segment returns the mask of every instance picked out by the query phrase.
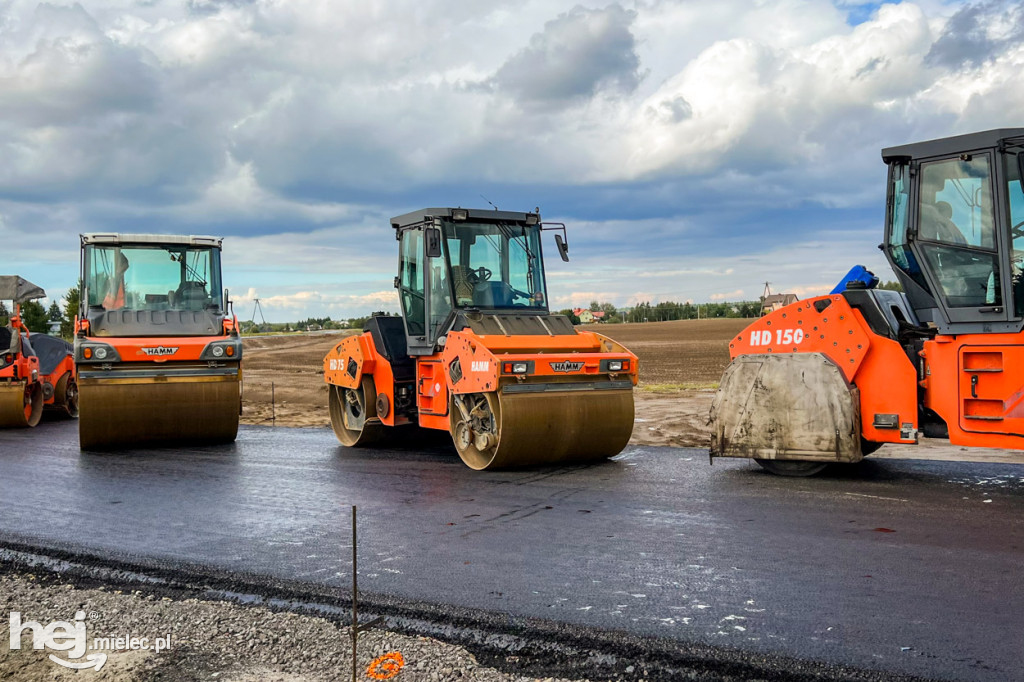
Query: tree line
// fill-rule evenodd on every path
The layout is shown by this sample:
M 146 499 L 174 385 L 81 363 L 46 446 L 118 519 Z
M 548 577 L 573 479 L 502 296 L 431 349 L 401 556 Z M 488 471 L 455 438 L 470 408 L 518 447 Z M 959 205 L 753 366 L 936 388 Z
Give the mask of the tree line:
M 649 302 L 640 303 L 631 307 L 619 308 L 608 302 L 592 301 L 587 309 L 592 312 L 604 312 L 602 321 L 609 323 L 670 321 L 692 319 L 717 318 L 750 318 L 760 315 L 761 301 L 753 301 L 699 303 L 666 301 L 653 304 Z M 580 324 L 580 317 L 571 309 L 564 309 L 557 312 L 568 317 L 575 324 Z

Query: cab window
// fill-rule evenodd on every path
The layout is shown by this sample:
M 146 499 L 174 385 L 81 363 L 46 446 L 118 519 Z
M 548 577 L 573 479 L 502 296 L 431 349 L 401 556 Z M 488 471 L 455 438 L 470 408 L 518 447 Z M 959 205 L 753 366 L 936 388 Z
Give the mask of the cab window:
M 921 188 L 918 206 L 919 220 L 918 235 L 925 258 L 941 289 L 949 307 L 973 307 L 1002 305 L 1000 277 L 993 213 L 994 202 L 989 154 L 976 154 L 921 164 Z

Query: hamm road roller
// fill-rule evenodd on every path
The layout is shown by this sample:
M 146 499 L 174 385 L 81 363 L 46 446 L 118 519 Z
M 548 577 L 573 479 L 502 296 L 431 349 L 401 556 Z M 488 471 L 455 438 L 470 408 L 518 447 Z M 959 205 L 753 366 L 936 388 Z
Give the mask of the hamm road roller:
M 884 242 L 880 245 L 904 291 L 879 290 L 876 277 L 858 267 L 829 295 L 799 301 L 754 322 L 730 343 L 731 359 L 711 409 L 712 433 L 711 457 L 752 457 L 773 474 L 812 475 L 832 462 L 857 462 L 884 443 L 916 444 L 919 436 L 947 439 L 954 445 L 1024 450 L 1024 132 L 1023 128 L 988 131 L 883 149 L 882 158 L 888 167 Z
M 542 223 L 539 214 L 456 208 L 430 208 L 393 218 L 390 224 L 400 245 L 399 275 L 395 280 L 403 316 L 375 315 L 367 322 L 363 334 L 347 338 L 328 353 L 323 362 L 332 426 L 342 444 L 357 447 L 378 441 L 390 428 L 406 425 L 449 431 L 462 461 L 476 470 L 596 460 L 618 454 L 629 441 L 634 421 L 633 388 L 637 381 L 637 358 L 622 345 L 600 334 L 576 330 L 567 317 L 549 312 L 541 240 L 543 230 L 558 230 L 554 240 L 564 261 L 569 259 L 563 223 Z
M 33 427 L 39 423 L 44 409 L 72 418 L 78 415 L 77 387 L 71 345 L 62 339 L 39 333 L 30 333 L 21 321 L 20 304 L 26 301 L 46 297 L 43 289 L 18 276 L 0 276 L 0 300 L 12 300 L 14 310 L 7 327 L 0 327 L 0 427 Z
M 83 288 L 74 344 L 80 396 L 79 436 L 81 449 L 103 449 L 112 447 L 183 442 L 215 443 L 235 440 L 241 405 L 241 369 L 242 345 L 221 276 L 221 239 L 216 237 L 136 234 L 81 234 L 81 267 Z

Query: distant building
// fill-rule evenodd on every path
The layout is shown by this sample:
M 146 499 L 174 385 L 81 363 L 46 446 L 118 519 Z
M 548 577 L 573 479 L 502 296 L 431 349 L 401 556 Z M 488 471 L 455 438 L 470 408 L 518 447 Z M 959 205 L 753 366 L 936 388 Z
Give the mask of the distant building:
M 588 309 L 580 308 L 573 309 L 573 314 L 579 319 L 581 324 L 589 324 L 594 322 L 595 318 L 595 314 Z
M 593 311 L 583 308 L 574 308 L 572 312 L 579 319 L 581 324 L 590 324 L 604 321 L 606 317 L 606 312 L 602 311 Z
M 762 305 L 761 310 L 761 317 L 800 300 L 795 294 L 789 293 L 783 293 L 781 294 L 770 294 L 761 298 Z

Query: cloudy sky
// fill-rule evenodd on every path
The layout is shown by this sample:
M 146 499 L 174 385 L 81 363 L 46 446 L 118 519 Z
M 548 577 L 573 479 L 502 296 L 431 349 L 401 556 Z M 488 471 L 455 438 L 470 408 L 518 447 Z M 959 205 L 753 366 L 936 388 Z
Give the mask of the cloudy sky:
M 569 224 L 572 263 L 549 259 L 549 292 L 554 308 L 606 299 L 622 306 L 645 301 L 755 299 L 769 280 L 774 289 L 808 295 L 825 292 L 856 262 L 890 276 L 879 251 L 884 200 L 883 146 L 996 127 L 1024 125 L 1024 5 L 926 1 L 883 4 L 838 0 L 589 2 L 552 0 L 101 0 L 77 3 L 0 0 L 0 274 L 22 274 L 59 298 L 77 278 L 79 232 L 102 231 L 210 234 L 225 236 L 225 278 L 241 318 L 249 318 L 257 295 L 271 321 L 293 320 L 310 315 L 343 318 L 397 306 L 392 283 L 398 256 L 388 218 L 424 206 L 453 205 L 530 210 Z

